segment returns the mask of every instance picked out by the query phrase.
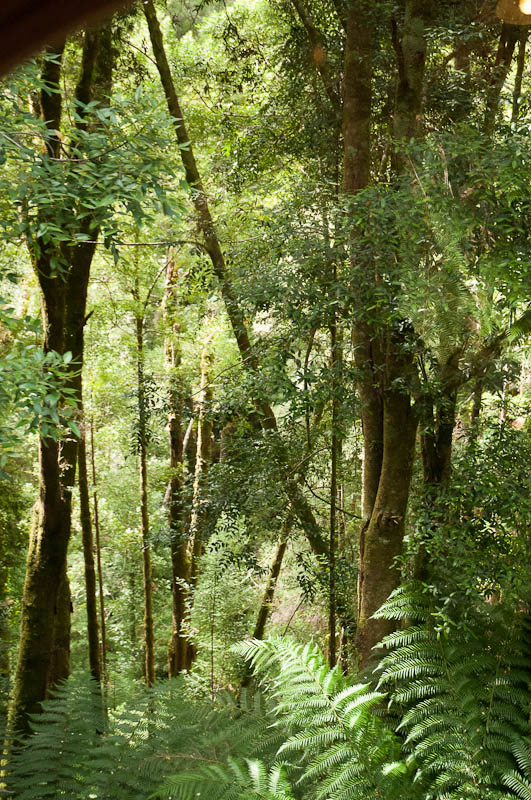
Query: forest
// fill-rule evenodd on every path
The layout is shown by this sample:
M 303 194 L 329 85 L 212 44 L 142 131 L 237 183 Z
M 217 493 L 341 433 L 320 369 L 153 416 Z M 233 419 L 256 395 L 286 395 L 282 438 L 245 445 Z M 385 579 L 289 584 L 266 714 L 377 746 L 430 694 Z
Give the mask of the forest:
M 5 72 L 0 85 L 0 795 L 15 800 L 484 800 L 531 800 L 531 64 L 528 59 L 531 1 L 510 0 L 141 0 L 76 30 L 50 37 L 44 49 Z

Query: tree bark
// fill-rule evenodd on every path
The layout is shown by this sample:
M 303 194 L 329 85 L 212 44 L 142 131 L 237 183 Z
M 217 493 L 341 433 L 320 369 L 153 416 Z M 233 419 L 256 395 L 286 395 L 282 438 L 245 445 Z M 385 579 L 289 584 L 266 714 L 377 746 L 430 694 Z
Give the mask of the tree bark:
M 78 479 L 80 503 L 80 517 L 84 558 L 85 588 L 86 594 L 87 628 L 89 660 L 89 666 L 92 677 L 100 684 L 102 678 L 100 656 L 100 648 L 98 624 L 98 610 L 96 592 L 96 574 L 94 558 L 94 546 L 90 508 L 86 451 L 86 435 L 85 422 L 83 418 L 78 448 L 78 468 L 79 472 Z
M 74 484 L 77 455 L 77 439 L 70 433 L 57 442 L 47 438 L 39 441 L 40 489 L 38 524 L 29 546 L 22 604 L 20 645 L 8 723 L 16 736 L 29 734 L 29 714 L 38 712 L 55 676 L 63 677 L 68 666 L 66 658 L 70 605 L 66 598 L 66 558 L 71 526 L 71 488 Z M 89 275 L 95 244 L 81 243 L 64 249 L 61 255 L 66 266 L 63 275 L 57 276 L 55 264 L 58 253 L 54 247 L 38 241 L 38 249 L 29 241 L 30 253 L 41 288 L 45 353 L 54 350 L 61 354 L 71 351 L 77 371 L 70 379 L 69 386 L 75 390 L 75 396 L 80 397 L 81 373 L 83 358 L 83 333 Z M 112 66 L 110 29 L 105 28 L 97 32 L 88 32 L 85 36 L 82 66 L 78 87 L 89 86 L 92 96 L 97 91 L 106 92 L 110 85 Z M 61 119 L 61 58 L 52 61 L 46 59 L 42 77 L 51 91 L 41 91 L 42 116 L 48 128 L 47 155 L 59 159 L 61 143 L 58 135 Z M 87 53 L 94 50 L 96 54 L 94 61 L 88 58 Z M 95 242 L 99 230 L 90 230 Z M 90 226 L 90 217 L 83 224 Z M 54 647 L 54 634 L 58 640 Z M 90 68 L 90 78 L 85 71 Z
M 173 677 L 186 668 L 190 660 L 188 653 L 190 645 L 185 633 L 184 626 L 189 592 L 190 570 L 190 559 L 188 549 L 188 542 L 184 529 L 183 489 L 184 449 L 183 432 L 181 422 L 183 406 L 183 392 L 179 370 L 181 361 L 181 355 L 178 338 L 179 334 L 177 298 L 178 268 L 170 252 L 167 263 L 164 311 L 166 325 L 165 357 L 169 380 L 169 405 L 168 420 L 171 475 L 167 495 L 167 507 L 170 532 L 170 547 L 172 567 L 172 632 L 168 648 L 168 676 Z
M 70 671 L 70 638 L 72 605 L 69 580 L 65 563 L 57 594 L 54 612 L 53 641 L 50 663 L 47 679 L 48 692 L 54 687 L 68 678 Z
M 94 430 L 93 419 L 91 418 L 90 428 L 91 450 L 92 483 L 93 491 L 94 525 L 95 535 L 96 558 L 98 577 L 99 611 L 100 617 L 101 645 L 101 671 L 102 677 L 106 682 L 107 674 L 107 654 L 106 635 L 105 602 L 103 588 L 103 577 L 101 551 L 101 541 L 99 517 L 99 510 L 97 488 L 97 478 L 95 461 Z
M 394 388 L 393 384 L 397 377 L 407 377 L 411 367 L 410 356 L 401 354 L 403 343 L 399 340 L 389 345 L 387 385 L 384 392 L 383 437 L 384 442 L 381 473 L 375 503 L 362 541 L 359 568 L 358 621 L 356 644 L 360 667 L 365 668 L 374 657 L 373 648 L 395 625 L 387 620 L 372 619 L 373 615 L 387 599 L 400 582 L 400 572 L 395 562 L 402 549 L 414 454 L 417 423 L 417 415 L 406 388 Z
M 137 358 L 138 428 L 139 489 L 140 493 L 142 550 L 144 602 L 144 678 L 148 687 L 152 686 L 155 681 L 154 633 L 154 627 L 152 605 L 152 593 L 153 589 L 151 555 L 148 503 L 147 452 L 147 410 L 145 392 L 144 367 L 144 320 L 142 316 L 137 316 L 135 321 L 136 325 Z

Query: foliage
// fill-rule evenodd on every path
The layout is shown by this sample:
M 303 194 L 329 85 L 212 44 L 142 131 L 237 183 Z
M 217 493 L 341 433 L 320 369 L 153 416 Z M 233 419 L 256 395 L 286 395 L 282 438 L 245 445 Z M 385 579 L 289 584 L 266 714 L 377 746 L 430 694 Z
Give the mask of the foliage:
M 215 704 L 188 689 L 181 681 L 171 681 L 151 691 L 129 693 L 124 704 L 104 714 L 99 688 L 87 676 L 79 674 L 73 676 L 55 691 L 54 697 L 44 702 L 44 711 L 33 719 L 34 734 L 12 757 L 10 763 L 9 786 L 19 800 L 48 797 L 81 800 L 109 795 L 115 800 L 130 800 L 134 798 L 152 796 L 154 785 L 180 763 L 208 762 L 225 753 L 228 740 L 243 752 L 250 747 L 249 736 L 261 738 L 267 721 L 260 697 L 243 699 L 239 708 L 228 695 L 222 694 Z
M 478 609 L 475 624 L 460 630 L 450 618 L 448 609 L 438 611 L 431 595 L 410 587 L 397 591 L 379 613 L 386 618 L 415 621 L 415 625 L 387 636 L 383 644 L 389 651 L 378 666 L 379 686 L 390 689 L 390 715 L 382 716 L 384 694 L 341 674 L 339 668 L 330 669 L 315 646 L 303 646 L 279 639 L 246 642 L 236 649 L 266 678 L 266 691 L 273 697 L 277 731 L 287 738 L 279 748 L 271 775 L 279 775 L 282 764 L 288 772 L 296 797 L 301 787 L 305 798 L 393 798 L 409 800 L 413 797 L 434 800 L 529 798 L 529 706 L 531 695 L 528 667 L 531 647 L 531 629 L 526 614 L 515 614 L 503 607 L 488 606 Z M 175 776 L 168 784 L 179 799 L 188 797 L 188 788 L 212 797 L 209 787 L 216 781 L 227 786 L 225 798 L 252 798 L 259 784 L 266 789 L 267 766 L 253 762 L 246 766 L 232 757 L 227 766 L 209 766 Z
M 531 544 L 531 508 L 528 464 L 531 458 L 531 443 L 528 431 L 494 421 L 486 421 L 480 440 L 463 439 L 456 443 L 451 477 L 448 485 L 435 492 L 429 487 L 414 500 L 415 529 L 412 539 L 412 547 L 423 546 L 431 559 L 431 580 L 436 585 L 439 596 L 467 598 L 475 595 L 479 598 L 504 597 L 504 602 L 518 604 L 527 591 L 526 578 L 519 570 L 519 564 L 528 562 Z M 464 608 L 471 607 L 465 601 Z
M 529 709 L 531 689 L 528 665 L 531 652 L 531 631 L 527 607 L 517 611 L 502 605 L 484 603 L 467 616 L 467 626 L 459 627 L 458 610 L 450 605 L 438 607 L 429 591 L 401 588 L 395 592 L 379 612 L 379 616 L 408 623 L 410 627 L 387 636 L 382 643 L 390 652 L 379 664 L 380 686 L 392 688 L 391 701 L 401 711 L 401 720 L 397 730 L 405 734 L 404 749 L 412 754 L 416 765 L 415 779 L 429 798 L 481 798 L 487 800 L 504 797 L 504 787 L 519 780 L 523 783 L 530 777 L 523 755 L 529 735 Z
M 0 477 L 8 459 L 20 451 L 21 439 L 32 432 L 37 432 L 45 439 L 49 437 L 57 440 L 64 428 L 69 428 L 74 434 L 79 435 L 79 431 L 75 418 L 77 403 L 72 389 L 68 387 L 68 381 L 74 370 L 71 353 L 59 354 L 53 351 L 46 353 L 40 347 L 28 340 L 27 331 L 36 332 L 41 328 L 35 320 L 17 318 L 9 305 L 0 302 L 0 331 L 5 343 L 0 360 Z

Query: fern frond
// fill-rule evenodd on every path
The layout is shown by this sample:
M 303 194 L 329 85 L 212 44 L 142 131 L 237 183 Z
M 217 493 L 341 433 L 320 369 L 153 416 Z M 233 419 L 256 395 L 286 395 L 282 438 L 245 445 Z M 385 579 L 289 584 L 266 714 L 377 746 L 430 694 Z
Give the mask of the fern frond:
M 379 685 L 391 690 L 391 703 L 404 709 L 398 729 L 406 734 L 404 746 L 414 755 L 420 780 L 427 786 L 427 797 L 439 800 L 475 797 L 479 800 L 514 797 L 507 790 L 522 792 L 529 774 L 525 745 L 519 744 L 520 762 L 515 749 L 515 739 L 530 729 L 528 716 L 531 697 L 526 659 L 528 647 L 525 621 L 512 613 L 504 620 L 502 609 L 478 608 L 476 620 L 471 613 L 468 631 L 441 629 L 441 616 L 416 587 L 400 587 L 377 615 L 403 620 L 411 616 L 417 621 L 414 627 L 391 634 L 382 643 L 389 651 L 380 663 L 381 675 Z
M 185 771 L 168 778 L 160 789 L 150 797 L 157 798 L 172 798 L 172 800 L 188 800 L 192 797 L 200 797 L 204 800 L 295 800 L 286 772 L 281 765 L 274 765 L 269 772 L 263 762 L 255 759 L 242 761 L 228 757 L 226 765 L 219 763 L 202 765 L 195 771 Z

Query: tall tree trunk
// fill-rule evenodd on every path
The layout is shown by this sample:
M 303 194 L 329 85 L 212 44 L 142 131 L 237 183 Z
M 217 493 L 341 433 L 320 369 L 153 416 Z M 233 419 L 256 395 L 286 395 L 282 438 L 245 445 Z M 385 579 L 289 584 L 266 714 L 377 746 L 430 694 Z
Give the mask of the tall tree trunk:
M 96 557 L 98 580 L 99 608 L 101 640 L 101 675 L 105 681 L 107 677 L 107 654 L 106 635 L 105 602 L 103 588 L 103 577 L 101 551 L 101 541 L 99 515 L 99 509 L 97 487 L 97 479 L 95 459 L 94 434 L 94 429 L 93 420 L 91 417 L 90 429 L 91 459 L 93 496 L 94 522 Z
M 192 510 L 190 526 L 191 560 L 190 582 L 193 591 L 196 587 L 199 575 L 199 566 L 203 544 L 204 523 L 206 514 L 205 491 L 205 482 L 211 462 L 212 435 L 213 429 L 211 414 L 211 408 L 213 396 L 212 389 L 210 382 L 211 374 L 212 355 L 208 343 L 203 349 L 201 359 L 201 382 L 198 406 L 198 421 L 197 448 L 193 492 Z
M 145 0 L 143 7 L 149 30 L 153 53 L 167 102 L 169 112 L 172 117 L 179 149 L 196 214 L 198 227 L 202 235 L 206 251 L 209 255 L 245 369 L 253 373 L 258 373 L 259 365 L 255 352 L 252 348 L 243 310 L 235 295 L 210 210 L 208 201 L 197 165 L 166 55 L 160 28 L 152 0 Z M 327 557 L 327 545 L 311 508 L 296 479 L 292 479 L 287 450 L 280 437 L 276 449 L 280 471 L 283 476 L 286 493 L 313 550 L 318 555 Z M 257 422 L 264 431 L 277 431 L 277 421 L 271 405 L 258 394 L 253 399 L 256 411 Z
M 337 539 L 338 475 L 338 465 L 341 449 L 341 438 L 339 428 L 339 421 L 340 401 L 338 394 L 340 383 L 340 371 L 342 359 L 341 347 L 338 334 L 337 322 L 335 315 L 330 329 L 331 349 L 331 385 L 332 389 L 331 410 L 331 467 L 330 490 L 329 542 L 329 664 L 331 668 L 335 666 L 336 660 L 336 561 Z M 337 278 L 335 267 L 333 279 Z
M 196 461 L 195 467 L 189 543 L 190 573 L 189 583 L 190 591 L 190 601 L 193 602 L 193 596 L 197 586 L 200 574 L 200 564 L 203 547 L 206 514 L 205 491 L 205 482 L 211 462 L 212 435 L 213 429 L 211 417 L 212 391 L 210 383 L 210 372 L 212 357 L 208 344 L 203 349 L 201 359 L 201 382 L 198 406 L 198 419 Z M 195 646 L 190 645 L 187 652 L 187 660 L 186 669 L 190 668 L 196 656 Z
M 77 439 L 70 434 L 57 441 L 41 438 L 39 445 L 40 489 L 38 525 L 29 547 L 22 605 L 19 653 L 8 723 L 17 737 L 29 733 L 29 714 L 38 712 L 55 676 L 63 677 L 68 667 L 67 661 L 70 605 L 66 598 L 66 559 L 71 526 L 71 488 L 74 484 L 77 458 Z M 83 357 L 83 334 L 90 267 L 95 247 L 95 243 L 82 243 L 66 247 L 60 255 L 54 246 L 38 241 L 38 249 L 29 241 L 30 252 L 42 292 L 44 351 L 71 352 L 77 372 L 68 382 L 79 398 Z M 95 92 L 108 93 L 112 68 L 110 28 L 106 27 L 99 31 L 87 32 L 84 42 L 81 71 L 76 94 L 77 98 L 94 96 Z M 41 93 L 42 117 L 47 127 L 46 157 L 59 158 L 61 145 L 59 135 L 61 116 L 61 58 L 44 61 L 43 77 L 46 88 Z M 57 276 L 55 265 L 59 254 L 66 267 L 62 276 Z M 83 223 L 95 241 L 100 231 L 90 228 L 91 220 L 88 216 Z
M 94 543 L 93 539 L 87 468 L 86 447 L 86 431 L 85 420 L 83 417 L 78 449 L 78 479 L 80 503 L 80 517 L 84 558 L 85 587 L 86 599 L 88 648 L 89 654 L 89 664 L 91 675 L 99 684 L 102 678 L 100 656 L 100 649 L 98 625 L 98 609 L 96 591 L 96 574 L 94 558 Z
M 177 299 L 178 268 L 170 252 L 167 261 L 164 307 L 166 326 L 165 357 L 169 380 L 169 407 L 168 416 L 171 475 L 167 495 L 167 504 L 170 532 L 170 547 L 172 567 L 172 631 L 168 649 L 168 676 L 173 677 L 186 668 L 189 661 L 188 652 L 190 645 L 185 633 L 184 626 L 189 592 L 190 570 L 190 558 L 188 550 L 188 542 L 184 529 L 183 509 L 184 445 L 181 421 L 183 406 L 183 392 L 179 370 L 181 361 L 181 353 L 178 339 L 179 333 Z
M 144 320 L 142 316 L 136 316 L 136 323 L 137 363 L 138 430 L 139 487 L 140 493 L 142 550 L 144 601 L 144 676 L 147 686 L 151 686 L 155 683 L 154 629 L 152 605 L 152 592 L 153 588 L 149 523 L 148 500 L 147 457 L 147 410 L 145 392 L 144 367 Z
M 363 509 L 364 523 L 361 531 L 358 589 L 358 621 L 356 644 L 360 666 L 365 668 L 374 656 L 373 647 L 393 627 L 386 621 L 372 619 L 373 615 L 398 584 L 400 577 L 395 561 L 402 548 L 414 453 L 417 418 L 406 383 L 412 378 L 413 363 L 406 340 L 407 334 L 390 326 L 376 328 L 360 307 L 359 319 L 354 336 L 357 363 L 361 372 L 360 389 L 364 443 L 364 486 Z M 349 138 L 345 133 L 345 143 L 360 140 L 360 145 L 345 153 L 344 191 L 351 193 L 363 188 L 368 179 L 370 160 L 371 75 L 369 66 L 365 67 L 365 74 L 351 75 L 354 65 L 372 61 L 370 23 L 362 13 L 359 4 L 353 3 L 347 26 L 347 52 L 345 58 L 345 127 L 350 129 Z M 406 164 L 401 145 L 420 133 L 426 44 L 424 34 L 425 21 L 431 6 L 423 0 L 406 0 L 404 22 L 401 39 L 394 24 L 393 39 L 397 57 L 398 78 L 393 127 L 393 135 L 398 146 L 393 162 L 395 171 L 402 172 Z M 368 271 L 366 280 L 369 287 L 372 279 Z

